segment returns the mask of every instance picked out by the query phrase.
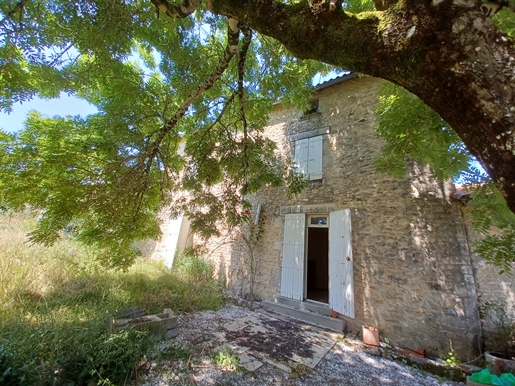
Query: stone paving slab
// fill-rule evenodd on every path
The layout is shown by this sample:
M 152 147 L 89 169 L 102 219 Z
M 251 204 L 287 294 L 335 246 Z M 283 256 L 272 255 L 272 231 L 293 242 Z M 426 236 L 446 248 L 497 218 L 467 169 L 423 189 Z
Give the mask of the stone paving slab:
M 240 365 L 250 371 L 254 371 L 267 362 L 285 371 L 291 372 L 291 368 L 284 363 L 288 360 L 300 363 L 310 368 L 315 368 L 325 355 L 335 345 L 335 340 L 314 331 L 300 327 L 293 323 L 281 320 L 262 314 L 254 314 L 243 318 L 239 318 L 221 326 L 222 333 L 215 333 L 216 336 L 240 358 Z

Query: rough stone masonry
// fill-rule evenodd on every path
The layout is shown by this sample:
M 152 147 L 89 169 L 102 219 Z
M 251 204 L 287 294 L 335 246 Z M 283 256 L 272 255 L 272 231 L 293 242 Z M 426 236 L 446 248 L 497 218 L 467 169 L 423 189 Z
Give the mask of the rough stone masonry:
M 334 210 L 347 209 L 351 210 L 355 318 L 346 318 L 348 330 L 360 331 L 362 324 L 379 328 L 381 338 L 387 338 L 392 345 L 416 350 L 423 347 L 430 356 L 447 355 L 450 343 L 462 359 L 473 359 L 482 343 L 483 334 L 493 327 L 481 323 L 479 309 L 480 301 L 500 298 L 506 300 L 508 312 L 513 313 L 514 291 L 513 278 L 499 276 L 471 251 L 471 242 L 477 235 L 472 231 L 461 203 L 451 199 L 454 188 L 452 181 L 438 183 L 426 166 L 408 162 L 405 178 L 400 179 L 378 172 L 374 163 L 385 144 L 373 130 L 381 80 L 369 77 L 349 77 L 345 81 L 324 83 L 314 95 L 318 102 L 318 112 L 307 115 L 294 109 L 276 105 L 264 134 L 276 142 L 278 155 L 293 158 L 295 140 L 317 135 L 323 135 L 323 176 L 321 180 L 311 181 L 302 194 L 289 199 L 283 188 L 268 188 L 250 198 L 256 208 L 259 203 L 266 216 L 263 235 L 257 247 L 257 264 L 254 293 L 257 298 L 266 299 L 277 295 L 280 287 L 284 216 L 288 213 L 326 214 Z M 249 262 L 237 232 L 222 229 L 222 236 L 203 246 L 207 256 L 215 262 L 218 275 L 233 292 L 245 297 L 249 290 L 250 275 Z

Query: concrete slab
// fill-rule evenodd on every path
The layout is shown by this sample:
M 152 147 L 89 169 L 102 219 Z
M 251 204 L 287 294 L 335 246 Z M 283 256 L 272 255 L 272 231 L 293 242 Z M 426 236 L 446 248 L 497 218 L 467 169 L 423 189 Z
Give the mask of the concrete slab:
M 288 321 L 278 319 L 271 316 L 260 313 L 234 320 L 221 326 L 223 334 L 215 334 L 224 342 L 223 345 L 229 347 L 234 353 L 240 357 L 241 365 L 246 368 L 258 368 L 264 363 L 268 363 L 284 371 L 291 372 L 291 368 L 286 364 L 290 361 L 303 364 L 310 368 L 315 368 L 325 355 L 335 344 L 336 340 L 305 327 Z
M 269 358 L 265 358 L 264 361 L 288 373 L 290 373 L 292 372 L 292 368 L 284 364 L 273 360 Z
M 311 312 L 312 306 L 306 307 L 305 303 L 302 307 L 304 308 L 297 307 L 293 307 L 289 305 L 269 300 L 264 300 L 261 305 L 267 310 L 301 320 L 301 321 L 338 332 L 343 332 L 345 325 L 345 320 L 340 318 L 333 318 L 325 316 L 317 312 Z
M 243 353 L 239 355 L 240 360 L 240 364 L 242 367 L 248 371 L 255 371 L 260 368 L 263 364 L 264 363 L 258 360 L 258 359 L 251 355 L 245 354 L 247 353 Z

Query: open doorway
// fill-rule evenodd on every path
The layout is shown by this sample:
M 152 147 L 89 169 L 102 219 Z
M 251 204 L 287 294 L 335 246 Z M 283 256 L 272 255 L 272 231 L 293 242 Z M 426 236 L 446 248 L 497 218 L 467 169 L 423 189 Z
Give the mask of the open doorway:
M 324 224 L 313 224 L 308 219 L 307 238 L 307 262 L 306 285 L 306 299 L 312 300 L 324 303 L 329 303 L 329 261 L 328 257 L 329 237 L 329 230 L 326 220 Z M 309 225 L 315 225 L 314 227 Z M 327 217 L 322 218 L 327 219 Z

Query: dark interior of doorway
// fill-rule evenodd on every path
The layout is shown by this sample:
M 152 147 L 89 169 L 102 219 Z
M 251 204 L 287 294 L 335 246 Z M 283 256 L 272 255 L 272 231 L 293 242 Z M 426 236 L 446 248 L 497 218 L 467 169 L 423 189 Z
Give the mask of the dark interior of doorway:
M 325 303 L 329 303 L 328 270 L 328 246 L 329 242 L 328 237 L 328 228 L 308 228 L 308 238 L 307 243 L 308 247 L 307 260 L 307 286 L 306 297 L 307 299 Z

